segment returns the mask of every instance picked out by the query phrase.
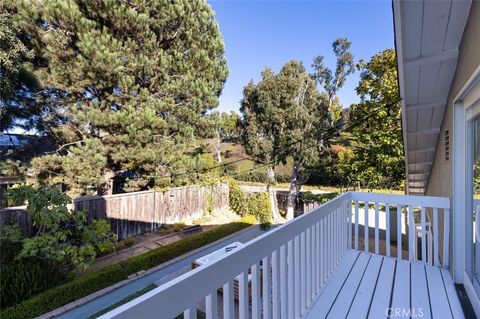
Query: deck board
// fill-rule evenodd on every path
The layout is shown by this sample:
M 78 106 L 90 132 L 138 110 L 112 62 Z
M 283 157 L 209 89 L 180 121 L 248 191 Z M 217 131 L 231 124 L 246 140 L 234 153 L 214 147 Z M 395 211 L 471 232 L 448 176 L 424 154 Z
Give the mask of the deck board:
M 391 298 L 391 294 L 395 275 L 396 261 L 392 258 L 383 258 L 382 265 L 378 280 L 377 285 L 375 289 L 373 298 L 369 305 L 370 309 L 368 313 L 368 318 L 375 319 L 382 318 L 386 318 L 385 310 L 390 306 Z M 357 318 L 354 313 L 352 313 L 352 318 Z
M 370 256 L 367 254 L 361 254 L 358 258 L 350 274 L 345 282 L 344 286 L 349 288 L 347 289 L 342 289 L 338 295 L 334 304 L 332 308 L 328 314 L 327 318 L 337 319 L 338 318 L 344 318 L 347 316 L 349 308 L 345 305 L 351 305 L 366 269 L 370 259 Z
M 434 267 L 426 267 L 427 280 L 428 282 L 430 296 L 430 300 L 432 311 L 432 316 L 434 317 L 443 318 L 447 319 L 452 317 L 447 295 L 444 286 L 443 279 L 440 272 L 440 268 Z
M 396 309 L 410 309 L 410 263 L 404 260 L 397 260 L 396 266 L 395 279 L 394 283 L 392 299 L 391 308 Z
M 464 319 L 465 317 L 463 313 L 459 299 L 457 294 L 456 291 L 453 280 L 451 276 L 447 270 L 443 269 L 440 270 L 444 282 L 445 288 L 449 302 L 450 307 L 454 318 L 457 319 Z
M 447 318 L 464 319 L 463 312 L 450 273 L 446 270 L 419 262 L 412 263 L 405 261 L 364 252 L 355 251 L 355 253 L 348 252 L 332 274 L 330 279 L 305 318 L 379 318 L 387 318 L 387 309 L 398 308 L 410 311 L 412 317 L 416 317 L 439 319 Z
M 325 288 L 320 295 L 315 304 L 315 308 L 312 308 L 308 316 L 312 318 L 325 318 L 330 310 L 338 295 L 341 290 L 346 279 L 349 275 L 352 268 L 355 264 L 360 252 L 352 250 L 346 253 L 342 260 L 337 269 L 331 276 L 331 280 L 329 280 Z
M 428 289 L 425 270 L 425 265 L 422 263 L 411 263 L 411 309 L 422 309 L 422 318 L 426 319 L 431 318 L 429 294 Z
M 352 304 L 349 310 L 347 318 L 351 319 L 355 319 L 359 317 L 363 318 L 367 317 L 374 291 L 377 283 L 377 279 L 379 276 L 383 258 L 378 255 L 372 255 L 370 259 L 369 264 L 366 270 Z

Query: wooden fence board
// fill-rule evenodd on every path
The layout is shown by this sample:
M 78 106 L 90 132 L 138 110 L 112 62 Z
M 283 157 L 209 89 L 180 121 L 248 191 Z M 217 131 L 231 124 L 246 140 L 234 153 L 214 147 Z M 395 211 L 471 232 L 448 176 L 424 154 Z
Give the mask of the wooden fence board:
M 156 229 L 165 224 L 172 224 L 201 217 L 206 208 L 207 202 L 207 194 L 211 191 L 213 198 L 213 207 L 217 210 L 229 207 L 229 192 L 228 185 L 221 184 L 211 187 L 197 185 L 172 189 L 164 192 L 146 191 L 104 196 L 91 196 L 74 199 L 73 208 L 78 211 L 82 210 L 87 212 L 89 220 L 100 219 L 105 219 L 112 225 L 112 230 L 120 239 Z M 0 210 L 0 226 L 13 222 L 18 223 L 25 235 L 31 235 L 34 230 L 30 219 L 26 213 L 25 207 L 14 207 Z

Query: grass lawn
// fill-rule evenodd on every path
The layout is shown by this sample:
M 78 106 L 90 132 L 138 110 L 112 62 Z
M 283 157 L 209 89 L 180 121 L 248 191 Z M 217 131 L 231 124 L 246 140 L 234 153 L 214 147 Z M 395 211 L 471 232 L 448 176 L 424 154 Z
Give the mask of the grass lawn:
M 330 192 L 335 192 L 339 193 L 346 190 L 344 188 L 329 186 L 304 185 L 303 185 L 302 186 L 302 191 L 322 191 L 332 193 Z M 405 194 L 403 190 L 385 189 L 369 189 L 365 188 L 360 191 L 365 192 L 375 192 L 379 193 L 398 194 Z M 265 183 L 256 182 L 252 182 L 238 181 L 238 184 L 242 185 L 255 186 L 265 186 Z M 287 183 L 277 183 L 276 188 L 288 189 L 290 185 Z

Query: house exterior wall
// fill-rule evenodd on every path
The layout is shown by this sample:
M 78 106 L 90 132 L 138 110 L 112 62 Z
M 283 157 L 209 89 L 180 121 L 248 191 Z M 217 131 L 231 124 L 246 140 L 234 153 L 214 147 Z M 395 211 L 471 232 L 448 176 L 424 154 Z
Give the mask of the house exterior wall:
M 454 100 L 480 64 L 480 23 L 480 1 L 472 1 L 469 16 L 459 48 L 459 52 L 456 72 L 451 86 L 439 137 L 437 143 L 434 159 L 425 195 L 432 196 L 440 196 L 449 197 L 452 204 L 453 188 L 453 151 L 454 133 L 453 129 L 454 115 Z M 445 132 L 449 131 L 449 146 L 450 152 L 448 161 L 445 157 Z M 454 258 L 453 245 L 450 245 L 449 257 L 451 256 L 449 264 L 451 270 L 453 270 L 453 262 Z M 439 214 L 439 224 L 443 225 L 444 221 L 443 214 Z M 443 238 L 444 234 L 444 230 L 442 226 L 439 230 L 439 237 Z M 453 215 L 449 216 L 452 224 L 451 229 L 455 228 Z M 450 242 L 453 242 L 453 231 L 450 231 Z M 439 251 L 443 253 L 443 243 L 440 243 Z M 432 220 L 432 212 L 428 212 L 429 219 Z M 455 214 L 452 210 L 451 214 Z
M 452 169 L 453 131 L 453 114 L 454 108 L 453 101 L 461 89 L 466 83 L 476 69 L 480 64 L 480 1 L 472 1 L 469 17 L 465 29 L 459 48 L 459 54 L 456 72 L 451 86 L 440 134 L 437 144 L 434 160 L 430 176 L 425 195 L 436 196 L 446 196 L 451 198 L 453 191 Z M 450 142 L 450 156 L 449 160 L 445 160 L 445 131 L 449 130 Z

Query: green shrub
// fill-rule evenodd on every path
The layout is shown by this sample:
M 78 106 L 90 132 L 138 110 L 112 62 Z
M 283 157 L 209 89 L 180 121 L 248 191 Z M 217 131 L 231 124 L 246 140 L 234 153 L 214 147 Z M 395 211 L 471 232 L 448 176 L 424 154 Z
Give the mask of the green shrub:
M 263 225 L 267 225 L 271 223 L 272 211 L 269 195 L 267 192 L 262 192 L 260 193 L 251 193 L 247 198 L 246 205 L 247 210 L 247 214 L 251 215 L 256 217 L 259 222 Z
M 39 293 L 55 286 L 65 281 L 69 274 L 64 272 L 59 265 L 51 261 L 44 261 L 34 258 L 29 258 L 16 261 L 10 264 L 1 266 L 1 279 L 0 283 L 1 309 L 6 308 L 33 296 Z
M 237 174 L 235 177 L 236 180 L 247 182 L 254 182 L 267 183 L 267 180 L 268 181 L 266 172 L 257 171 L 253 171 L 248 173 Z M 277 183 L 289 183 L 290 181 L 290 174 L 280 173 L 279 173 L 275 175 L 275 179 Z
M 232 210 L 239 215 L 244 216 L 245 216 L 246 212 L 245 201 L 245 196 L 241 189 L 236 181 L 233 180 L 229 182 L 229 205 Z
M 19 319 L 33 318 L 50 311 L 104 288 L 126 279 L 132 274 L 142 270 L 146 270 L 179 256 L 229 235 L 256 223 L 255 217 L 248 216 L 237 222 L 235 222 L 220 226 L 210 231 L 196 234 L 166 246 L 160 247 L 138 256 L 133 257 L 113 265 L 107 266 L 97 271 L 86 274 L 62 285 L 48 290 L 18 304 L 0 312 L 0 318 Z
M 53 261 L 62 264 L 62 268 L 71 271 L 82 271 L 92 264 L 98 254 L 108 250 L 112 250 L 115 236 L 111 231 L 111 225 L 104 220 L 100 219 L 88 222 L 87 213 L 72 210 L 67 206 L 73 202 L 68 196 L 55 187 L 44 185 L 36 187 L 29 185 L 21 185 L 10 188 L 7 193 L 8 198 L 17 201 L 25 201 L 27 205 L 27 212 L 37 230 L 34 236 L 22 239 L 23 245 L 15 259 L 34 258 Z M 7 232 L 3 230 L 1 236 L 14 236 L 9 240 L 17 240 L 17 235 L 11 229 Z
M 339 196 L 339 193 L 337 192 L 328 193 L 314 194 L 310 192 L 302 192 L 301 191 L 300 196 L 304 201 L 316 201 L 321 203 L 322 204 L 327 202 L 333 199 L 338 196 Z
M 113 243 L 111 246 L 107 247 L 97 254 L 97 257 L 103 256 L 122 250 L 131 246 L 135 243 L 135 237 L 131 236 L 130 236 L 118 241 Z

